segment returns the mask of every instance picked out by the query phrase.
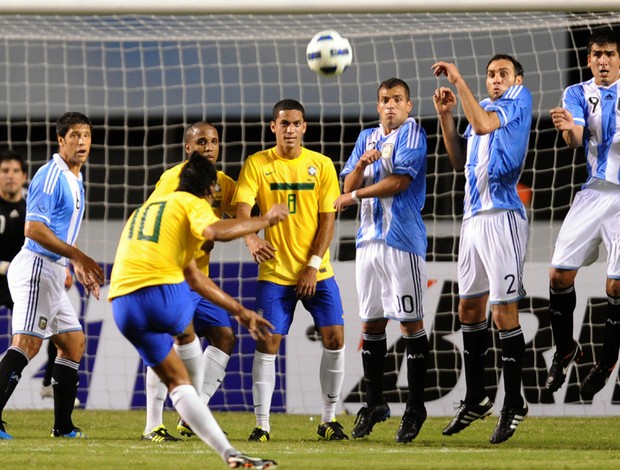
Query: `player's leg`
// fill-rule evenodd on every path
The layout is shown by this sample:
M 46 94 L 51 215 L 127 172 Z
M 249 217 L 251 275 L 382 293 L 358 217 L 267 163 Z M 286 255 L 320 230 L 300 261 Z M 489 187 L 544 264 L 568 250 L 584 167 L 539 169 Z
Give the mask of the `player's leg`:
M 445 435 L 452 435 L 464 429 L 477 419 L 484 419 L 493 412 L 493 404 L 486 394 L 484 378 L 485 372 L 485 360 L 489 343 L 489 334 L 486 312 L 489 286 L 487 274 L 479 254 L 476 242 L 479 237 L 483 239 L 482 228 L 478 226 L 478 216 L 463 221 L 459 247 L 458 272 L 459 297 L 458 314 L 463 340 L 463 364 L 466 386 L 466 394 L 452 420 L 441 432 Z
M 589 400 L 605 386 L 618 360 L 620 345 L 620 211 L 617 215 L 603 224 L 603 239 L 608 252 L 606 292 L 607 296 L 607 316 L 605 324 L 603 347 L 600 357 L 580 385 L 580 394 L 583 400 Z
M 427 287 L 427 275 L 426 262 L 422 256 L 385 245 L 381 247 L 382 253 L 378 260 L 378 264 L 385 276 L 381 276 L 383 287 L 381 297 L 385 317 L 399 321 L 402 336 L 406 346 L 406 353 L 408 392 L 406 407 L 396 435 L 397 442 L 405 443 L 410 442 L 418 435 L 427 416 L 424 400 L 425 386 L 429 354 L 429 344 L 423 322 L 424 314 L 424 298 Z
M 283 286 L 264 281 L 258 281 L 256 304 L 256 310 L 261 311 L 265 319 L 269 320 L 275 327 L 271 337 L 265 340 L 257 340 L 252 369 L 252 392 L 256 425 L 247 440 L 264 442 L 270 440 L 270 408 L 276 380 L 276 369 L 275 365 L 276 357 L 282 337 L 288 333 L 297 299 L 295 295 L 294 286 Z
M 177 353 L 183 362 L 191 378 L 193 384 L 198 392 L 201 388 L 204 372 L 202 357 L 203 352 L 200 341 L 194 331 L 193 324 L 194 323 L 190 322 L 183 333 L 175 336 L 174 348 Z
M 322 343 L 322 352 L 319 367 L 319 378 L 321 387 L 322 407 L 321 420 L 317 432 L 321 439 L 330 440 L 345 440 L 349 438 L 344 432 L 342 426 L 336 420 L 336 408 L 341 396 L 342 385 L 344 380 L 345 351 L 344 346 L 344 313 L 339 289 L 335 279 L 330 278 L 317 282 L 315 296 L 301 300 L 305 308 L 310 312 L 319 331 Z
M 193 305 L 187 301 L 189 294 L 189 287 L 184 283 L 174 285 L 156 286 L 113 299 L 112 303 L 114 318 L 121 332 L 137 349 L 145 364 L 152 366 L 155 371 L 166 384 L 175 408 L 190 425 L 201 439 L 218 453 L 231 468 L 268 468 L 275 465 L 274 461 L 250 458 L 239 453 L 229 442 L 208 408 L 200 398 L 181 359 L 173 348 L 173 340 L 171 334 L 181 334 L 190 322 L 193 314 Z M 170 311 L 174 311 L 178 314 L 171 318 Z
M 22 372 L 29 362 L 38 352 L 42 343 L 42 338 L 36 336 L 23 334 L 15 334 L 12 339 L 12 344 L 9 348 L 0 362 L 0 439 L 13 439 L 6 431 L 5 424 L 2 420 L 2 413 L 6 405 L 13 393 L 21 377 Z M 13 321 L 15 326 L 15 315 Z
M 193 324 L 197 335 L 206 339 L 209 343 L 202 356 L 204 372 L 200 392 L 202 398 L 207 405 L 211 398 L 220 386 L 225 378 L 227 365 L 234 350 L 236 339 L 231 318 L 227 311 L 200 297 L 194 316 Z
M 369 435 L 375 424 L 385 421 L 392 414 L 383 394 L 383 375 L 387 346 L 386 326 L 388 321 L 384 318 L 382 299 L 382 283 L 386 275 L 379 263 L 382 253 L 382 243 L 374 242 L 367 242 L 356 250 L 356 288 L 358 296 L 359 315 L 362 321 L 362 343 L 361 356 L 364 375 L 365 395 L 364 403 L 358 412 L 351 434 L 353 438 L 361 438 Z
M 498 329 L 502 352 L 502 367 L 505 397 L 500 416 L 489 442 L 497 444 L 503 442 L 513 435 L 517 427 L 528 413 L 528 407 L 521 394 L 523 360 L 525 353 L 524 335 L 519 322 L 518 301 L 526 295 L 522 284 L 523 274 L 523 265 L 526 251 L 528 234 L 528 222 L 513 211 L 488 216 L 488 229 L 485 233 L 487 250 L 483 251 L 482 258 L 489 276 L 490 291 L 489 296 L 492 307 L 493 320 Z
M 54 426 L 51 433 L 56 437 L 84 437 L 80 429 L 75 426 L 72 420 L 72 416 L 79 382 L 78 374 L 79 366 L 85 348 L 85 337 L 82 329 L 63 332 L 53 336 L 52 338 L 58 350 L 52 373 L 54 393 Z
M 7 278 L 14 304 L 12 315 L 12 326 L 13 336 L 11 345 L 0 362 L 0 438 L 11 438 L 6 434 L 2 421 L 2 412 L 15 389 L 24 369 L 32 358 L 39 352 L 42 342 L 48 331 L 49 324 L 54 321 L 60 291 L 64 293 L 64 269 L 28 252 L 22 251 L 15 256 L 8 274 Z M 59 268 L 63 274 L 62 280 L 57 280 Z
M 573 317 L 576 304 L 576 294 L 574 284 L 578 269 L 582 266 L 587 266 L 597 259 L 601 238 L 601 227 L 606 218 L 609 207 L 608 199 L 600 190 L 584 189 L 578 192 L 563 222 L 556 241 L 549 276 L 549 317 L 556 349 L 545 385 L 546 389 L 554 392 L 562 386 L 571 363 L 579 361 L 582 355 L 581 347 L 573 338 Z
M 141 437 L 142 440 L 159 443 L 164 442 L 173 442 L 181 440 L 170 434 L 163 422 L 163 410 L 167 394 L 167 387 L 151 367 L 147 367 L 145 383 L 146 407 L 146 421 L 144 431 Z
M 408 443 L 417 437 L 427 416 L 424 398 L 429 355 L 429 344 L 422 319 L 415 321 L 401 321 L 401 330 L 406 347 L 407 378 L 408 386 L 408 396 L 405 411 L 396 435 L 397 442 Z

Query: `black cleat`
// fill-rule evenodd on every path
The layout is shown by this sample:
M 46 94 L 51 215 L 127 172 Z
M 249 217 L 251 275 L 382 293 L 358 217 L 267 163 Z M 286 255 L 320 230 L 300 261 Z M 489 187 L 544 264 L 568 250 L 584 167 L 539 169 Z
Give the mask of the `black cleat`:
M 557 352 L 554 354 L 552 362 L 544 388 L 552 392 L 556 391 L 562 386 L 565 381 L 569 366 L 574 362 L 579 363 L 583 354 L 581 346 L 575 341 L 575 346 L 572 352 L 560 359 L 558 359 Z
M 244 454 L 236 454 L 228 457 L 227 462 L 229 468 L 251 468 L 259 470 L 268 469 L 274 470 L 277 469 L 277 465 L 275 461 L 266 459 L 255 458 Z
M 514 433 L 519 424 L 523 421 L 528 413 L 528 407 L 525 403 L 522 409 L 515 409 L 504 406 L 501 411 L 497 424 L 490 438 L 490 443 L 495 444 L 501 443 L 509 439 Z
M 462 401 L 452 421 L 443 429 L 442 434 L 448 436 L 458 433 L 467 427 L 473 422 L 478 419 L 484 420 L 488 416 L 492 414 L 493 410 L 493 404 L 489 398 L 485 397 L 479 404 L 472 405 Z
M 370 407 L 365 403 L 359 411 L 358 411 L 354 426 L 351 432 L 353 438 L 361 438 L 367 436 L 371 433 L 374 426 L 376 424 L 384 421 L 391 416 L 391 411 L 387 403 L 385 401 L 384 403 Z
M 597 362 L 580 385 L 579 390 L 582 399 L 587 401 L 592 400 L 593 396 L 601 390 L 607 383 L 612 372 L 615 367 L 615 363 L 611 368 L 604 367 L 601 362 Z
M 142 435 L 141 440 L 149 441 L 158 443 L 165 442 L 172 442 L 181 441 L 181 439 L 171 435 L 167 430 L 166 425 L 160 425 L 152 430 L 151 432 Z
M 260 427 L 255 427 L 248 438 L 248 441 L 262 442 L 266 442 L 270 440 L 270 434 L 269 432 L 264 430 Z
M 396 434 L 396 441 L 400 443 L 408 443 L 417 437 L 427 417 L 427 413 L 425 408 L 417 409 L 411 408 L 407 408 L 403 416 L 398 430 Z
M 335 421 L 321 423 L 318 427 L 317 432 L 319 439 L 324 440 L 332 441 L 343 440 L 347 440 L 350 438 L 344 433 L 342 425 L 334 420 Z

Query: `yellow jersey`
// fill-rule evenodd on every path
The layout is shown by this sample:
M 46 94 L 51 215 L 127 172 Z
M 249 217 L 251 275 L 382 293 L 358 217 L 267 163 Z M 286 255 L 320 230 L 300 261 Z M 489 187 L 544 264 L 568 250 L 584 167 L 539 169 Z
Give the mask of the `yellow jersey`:
M 261 151 L 247 158 L 241 170 L 233 203 L 246 203 L 252 206 L 256 202 L 264 215 L 274 204 L 283 203 L 289 206 L 289 216 L 282 222 L 265 230 L 265 238 L 276 250 L 275 258 L 260 264 L 258 279 L 272 282 L 283 285 L 296 285 L 300 271 L 306 266 L 311 255 L 310 251 L 318 229 L 319 213 L 335 212 L 333 204 L 340 193 L 338 180 L 334 165 L 331 159 L 321 154 L 302 147 L 301 155 L 293 160 L 279 157 L 275 148 Z M 334 276 L 328 249 L 323 258 L 318 274 L 318 281 Z
M 112 269 L 108 299 L 128 294 L 144 287 L 167 284 L 177 284 L 184 281 L 183 270 L 193 259 L 198 247 L 204 243 L 203 231 L 208 226 L 219 220 L 208 202 L 187 192 L 176 191 L 170 194 L 156 198 L 150 198 L 130 216 L 122 232 Z
M 213 198 L 211 205 L 215 214 L 221 219 L 225 214 L 231 218 L 235 216 L 235 207 L 233 203 L 233 198 L 236 188 L 236 182 L 222 171 L 217 171 L 217 182 L 214 189 Z M 174 192 L 178 186 L 180 181 L 180 174 L 187 161 L 176 165 L 165 171 L 161 176 L 157 183 L 155 188 L 147 200 L 147 202 L 155 198 Z M 195 258 L 198 266 L 208 277 L 209 273 L 210 254 L 199 248 L 196 253 Z

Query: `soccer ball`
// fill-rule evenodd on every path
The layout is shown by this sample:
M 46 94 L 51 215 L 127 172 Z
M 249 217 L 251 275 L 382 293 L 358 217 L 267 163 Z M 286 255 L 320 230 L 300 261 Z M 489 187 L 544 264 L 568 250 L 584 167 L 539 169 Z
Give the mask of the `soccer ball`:
M 310 69 L 315 72 L 324 76 L 333 77 L 341 75 L 348 67 L 352 61 L 352 51 L 349 41 L 337 32 L 332 30 L 326 30 L 315 34 L 308 44 L 306 51 L 307 62 Z

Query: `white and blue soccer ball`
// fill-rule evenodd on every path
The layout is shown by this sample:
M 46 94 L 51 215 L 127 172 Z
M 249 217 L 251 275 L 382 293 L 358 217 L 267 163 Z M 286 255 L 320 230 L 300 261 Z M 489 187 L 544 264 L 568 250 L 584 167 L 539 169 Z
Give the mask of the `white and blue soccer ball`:
M 306 56 L 308 65 L 311 70 L 321 75 L 331 77 L 340 76 L 349 67 L 352 62 L 352 50 L 349 41 L 337 32 L 332 30 L 326 30 L 315 34 L 308 44 L 306 51 Z

